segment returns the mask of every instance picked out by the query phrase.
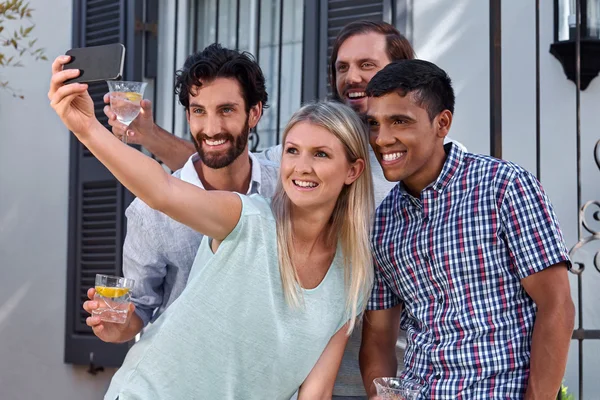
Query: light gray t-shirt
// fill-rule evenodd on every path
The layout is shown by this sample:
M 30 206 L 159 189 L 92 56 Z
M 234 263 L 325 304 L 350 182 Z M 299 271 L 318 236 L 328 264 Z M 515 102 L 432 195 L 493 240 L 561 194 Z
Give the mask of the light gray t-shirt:
M 142 399 L 146 400 L 217 399 L 289 399 L 307 377 L 333 335 L 347 322 L 343 258 L 339 246 L 332 263 L 322 282 L 314 289 L 302 290 L 303 306 L 294 309 L 285 302 L 278 262 L 275 219 L 270 208 L 270 201 L 258 195 L 240 196 L 243 206 L 239 222 L 214 254 L 210 248 L 210 239 L 202 241 L 185 289 L 130 350 L 122 366 L 113 377 L 104 400 L 113 400 L 119 395 L 119 400 Z

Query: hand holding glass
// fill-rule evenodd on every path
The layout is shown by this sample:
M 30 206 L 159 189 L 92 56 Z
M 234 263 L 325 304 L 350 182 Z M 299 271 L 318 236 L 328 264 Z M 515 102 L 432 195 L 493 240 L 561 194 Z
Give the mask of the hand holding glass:
M 422 385 L 415 382 L 394 377 L 383 377 L 381 378 L 376 378 L 373 382 L 376 388 L 378 397 L 383 400 L 417 400 L 422 389 Z
M 147 83 L 143 82 L 125 81 L 107 81 L 110 93 L 110 105 L 112 110 L 116 115 L 118 121 L 128 126 L 138 115 L 141 110 L 141 102 L 145 88 Z M 127 132 L 122 137 L 122 142 L 127 143 Z
M 131 290 L 134 284 L 134 280 L 126 278 L 97 274 L 95 281 L 95 292 L 94 300 L 98 302 L 98 308 L 92 311 L 92 316 L 99 316 L 102 321 L 124 324 L 127 320 L 127 316 L 131 297 Z

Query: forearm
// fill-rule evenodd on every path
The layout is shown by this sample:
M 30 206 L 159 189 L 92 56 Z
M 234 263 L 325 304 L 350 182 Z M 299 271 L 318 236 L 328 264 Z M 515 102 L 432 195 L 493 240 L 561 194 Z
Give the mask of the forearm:
M 152 135 L 148 135 L 146 142 L 144 143 L 144 147 L 159 159 L 173 171 L 180 169 L 184 165 L 191 155 L 196 152 L 194 145 L 190 142 L 182 139 L 168 132 L 157 125 L 154 125 L 154 131 Z
M 156 161 L 131 147 L 124 145 L 99 123 L 95 123 L 88 132 L 74 132 L 82 144 L 88 148 L 101 163 L 105 165 L 114 176 L 136 196 L 141 199 L 152 208 L 159 208 L 165 198 L 168 198 L 169 180 L 173 179 Z
M 526 400 L 543 399 L 555 399 L 560 388 L 565 370 L 570 342 L 574 323 L 574 312 L 572 303 L 558 307 L 554 307 L 547 310 L 538 310 L 533 332 L 528 386 L 525 397 Z
M 376 395 L 376 390 L 373 384 L 373 379 L 380 377 L 392 377 L 397 375 L 397 360 L 394 346 L 384 345 L 377 343 L 365 343 L 364 338 L 359 355 L 359 363 L 364 386 L 369 398 Z

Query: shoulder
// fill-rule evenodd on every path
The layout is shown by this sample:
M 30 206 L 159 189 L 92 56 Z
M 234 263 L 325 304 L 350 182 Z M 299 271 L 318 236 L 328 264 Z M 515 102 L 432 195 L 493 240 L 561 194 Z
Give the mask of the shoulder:
M 274 195 L 277 184 L 279 180 L 279 164 L 273 161 L 265 159 L 260 159 L 254 158 L 254 162 L 258 163 L 260 170 L 260 185 L 258 189 L 259 193 L 266 197 L 271 197 Z
M 276 181 L 278 177 L 280 164 L 277 162 L 265 159 L 257 159 L 261 172 L 262 177 L 263 175 L 263 181 L 265 178 L 267 179 Z
M 259 216 L 270 220 L 274 220 L 274 216 L 271 207 L 271 202 L 269 198 L 267 198 L 260 194 L 254 194 L 248 195 L 238 194 L 241 199 L 242 203 L 242 216 Z
M 484 176 L 494 182 L 499 183 L 512 181 L 517 177 L 524 174 L 529 175 L 530 173 L 520 166 L 512 162 L 485 155 L 469 153 L 465 153 L 463 161 L 465 167 L 464 174 L 469 175 L 475 174 Z

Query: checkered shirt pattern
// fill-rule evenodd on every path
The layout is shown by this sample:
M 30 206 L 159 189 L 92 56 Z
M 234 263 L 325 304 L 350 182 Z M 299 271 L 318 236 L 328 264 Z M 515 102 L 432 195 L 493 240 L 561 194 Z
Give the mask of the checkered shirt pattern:
M 464 152 L 454 144 L 445 146 L 447 158 L 439 178 L 423 190 L 419 199 L 408 194 L 401 183 L 393 189 L 377 210 L 372 238 L 376 269 L 376 278 L 368 310 L 388 309 L 402 303 L 401 327 L 407 330 L 408 344 L 404 360 L 405 366 L 404 377 L 420 380 L 424 385 L 422 398 L 441 399 L 523 399 L 527 384 L 532 334 L 536 311 L 536 306 L 520 284 L 521 280 L 552 265 L 564 262 L 570 267 L 568 253 L 551 204 L 536 178 L 522 168 L 510 162 Z

